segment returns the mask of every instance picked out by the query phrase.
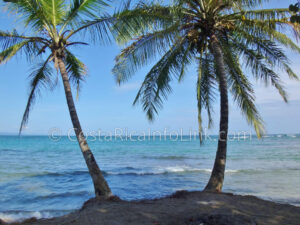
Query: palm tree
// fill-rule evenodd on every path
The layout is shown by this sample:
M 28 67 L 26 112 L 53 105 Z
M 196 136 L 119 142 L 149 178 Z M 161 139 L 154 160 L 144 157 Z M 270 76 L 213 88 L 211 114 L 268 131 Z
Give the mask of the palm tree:
M 291 22 L 294 23 L 300 23 L 300 18 L 299 13 L 300 7 L 299 9 L 300 5 L 300 1 L 299 1 L 295 4 L 291 4 L 289 7 L 290 12 L 291 10 L 292 15 L 290 19 Z
M 11 32 L 0 31 L 0 40 L 2 47 L 2 51 L 0 54 L 0 62 L 5 63 L 18 54 L 25 53 L 29 61 L 35 64 L 33 71 L 30 76 L 30 92 L 26 108 L 23 117 L 20 129 L 20 135 L 24 126 L 27 124 L 29 115 L 36 97 L 40 93 L 42 88 L 51 89 L 55 87 L 56 83 L 54 68 L 60 72 L 65 92 L 66 99 L 74 130 L 81 150 L 93 181 L 96 196 L 107 198 L 112 195 L 111 191 L 88 145 L 86 138 L 83 133 L 76 110 L 72 94 L 71 84 L 76 85 L 78 91 L 86 73 L 86 67 L 71 51 L 72 46 L 87 45 L 79 34 L 89 33 L 86 37 L 93 41 L 100 41 L 104 42 L 108 40 L 107 31 L 110 22 L 112 18 L 103 14 L 97 16 L 107 4 L 104 0 L 73 0 L 69 1 L 57 0 L 19 0 L 17 1 L 9 1 L 7 9 L 20 15 L 20 19 L 29 33 L 27 34 L 20 34 L 15 30 Z
M 219 91 L 220 107 L 220 122 L 218 146 L 214 166 L 205 191 L 221 192 L 223 185 L 226 161 L 228 126 L 228 93 L 229 91 L 250 125 L 254 128 L 259 139 L 264 131 L 263 121 L 255 105 L 255 97 L 253 87 L 249 79 L 251 74 L 255 78 L 275 87 L 286 102 L 287 96 L 277 69 L 285 71 L 291 79 L 299 79 L 289 66 L 289 61 L 280 45 L 299 53 L 300 49 L 282 30 L 286 29 L 295 31 L 289 20 L 289 9 L 252 9 L 264 1 L 255 0 L 174 0 L 172 5 L 166 5 L 155 3 L 149 4 L 140 2 L 132 8 L 128 7 L 122 14 L 126 16 L 126 20 L 119 20 L 115 25 L 115 29 L 118 33 L 117 39 L 119 43 L 127 45 L 116 58 L 116 62 L 113 72 L 119 84 L 125 82 L 140 68 L 159 56 L 160 58 L 146 76 L 136 97 L 134 104 L 141 102 L 149 120 L 153 120 L 155 115 L 162 108 L 163 102 L 172 91 L 171 84 L 172 80 L 182 81 L 186 74 L 187 67 L 195 63 L 198 65 L 197 78 L 197 90 L 199 133 L 202 133 L 202 111 L 206 110 L 208 114 L 208 127 L 212 126 L 212 103 L 217 97 L 215 92 Z

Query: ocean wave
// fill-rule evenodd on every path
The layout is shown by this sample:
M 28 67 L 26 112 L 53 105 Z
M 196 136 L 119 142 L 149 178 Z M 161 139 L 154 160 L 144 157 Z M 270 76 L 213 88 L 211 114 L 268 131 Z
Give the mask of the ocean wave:
M 38 174 L 33 175 L 36 177 L 41 177 L 45 176 L 52 177 L 69 176 L 87 175 L 90 173 L 87 171 L 79 170 L 77 171 L 68 171 L 62 172 L 64 171 L 60 172 L 46 172 Z
M 0 212 L 0 219 L 5 222 L 8 223 L 20 222 L 27 219 L 31 218 L 35 218 L 39 219 L 44 218 L 50 218 L 58 216 L 61 216 L 71 212 L 71 210 L 46 210 L 44 211 L 12 211 Z
M 146 159 L 150 159 L 165 160 L 177 160 L 190 159 L 190 157 L 184 156 L 144 156 L 142 157 Z
M 105 172 L 105 174 L 110 175 L 118 175 L 116 176 L 123 175 L 143 176 L 148 175 L 158 175 L 171 174 L 190 173 L 202 172 L 203 173 L 211 173 L 212 170 L 211 169 L 195 168 L 187 166 L 175 166 L 171 167 L 167 167 L 163 168 L 159 167 L 157 168 L 153 168 L 150 170 L 144 171 L 146 170 L 139 170 L 132 172 L 124 172 L 120 171 L 116 172 Z M 226 173 L 234 173 L 239 172 L 239 170 L 226 170 Z
M 107 170 L 101 172 L 106 176 L 126 176 L 124 175 L 133 176 L 137 176 L 158 175 L 182 173 L 197 173 L 195 172 L 204 173 L 211 173 L 213 169 L 199 168 L 188 166 L 171 166 L 169 167 L 156 167 L 147 169 L 141 168 L 129 167 L 119 168 L 112 171 Z M 62 177 L 85 176 L 89 176 L 89 172 L 87 171 L 79 170 L 77 171 L 55 172 L 46 172 L 38 174 L 21 174 L 25 177 Z M 242 172 L 242 170 L 235 170 L 229 169 L 224 172 L 229 173 L 233 173 Z
M 263 135 L 263 138 L 272 138 L 274 136 L 267 135 Z
M 19 152 L 22 150 L 10 149 L 0 149 L 0 152 Z
M 58 193 L 54 193 L 47 195 L 38 196 L 33 199 L 37 200 L 50 199 L 57 198 L 61 198 L 72 197 L 90 195 L 90 193 L 86 191 L 79 191 L 77 192 L 70 192 Z
M 181 173 L 202 172 L 211 172 L 211 170 L 209 169 L 202 169 L 189 167 L 181 166 L 183 167 L 177 166 L 174 167 L 158 168 L 145 169 L 141 168 L 127 167 L 121 168 L 117 170 L 113 171 L 102 171 L 102 173 L 106 176 L 121 176 L 130 175 L 134 176 L 153 175 L 157 175 L 173 173 Z M 61 177 L 72 176 L 79 176 L 83 175 L 88 176 L 90 172 L 86 171 L 71 171 L 73 172 L 68 171 L 68 172 L 46 173 L 38 174 L 34 176 L 37 177 L 58 177 L 63 176 Z
M 74 171 L 56 172 L 51 172 L 33 173 L 9 173 L 1 172 L 0 170 L 0 173 L 1 177 L 12 178 L 22 178 L 29 177 L 27 178 L 34 177 L 38 177 L 36 178 L 43 177 L 52 177 L 69 176 L 86 175 L 90 174 L 89 173 L 88 171 Z

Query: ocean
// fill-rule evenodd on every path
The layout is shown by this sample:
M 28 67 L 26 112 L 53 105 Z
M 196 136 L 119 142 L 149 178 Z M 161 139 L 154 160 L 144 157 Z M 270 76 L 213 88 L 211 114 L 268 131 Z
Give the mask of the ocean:
M 78 145 L 72 138 L 62 137 L 56 140 L 52 140 L 46 136 L 0 136 L 0 219 L 8 222 L 31 217 L 44 218 L 63 215 L 80 208 L 85 201 L 94 196 L 92 183 Z M 216 151 L 217 143 L 216 138 L 207 139 L 201 147 L 198 140 L 188 137 L 181 139 L 152 137 L 149 139 L 137 141 L 122 140 L 115 138 L 107 140 L 100 139 L 88 141 L 100 167 L 103 171 L 106 178 L 114 194 L 125 200 L 152 199 L 168 195 L 178 190 L 202 190 L 208 181 Z M 231 192 L 244 195 L 252 195 L 277 202 L 300 205 L 300 135 L 269 135 L 260 140 L 254 137 L 242 139 L 230 139 L 228 146 L 228 154 L 227 167 L 223 192 Z

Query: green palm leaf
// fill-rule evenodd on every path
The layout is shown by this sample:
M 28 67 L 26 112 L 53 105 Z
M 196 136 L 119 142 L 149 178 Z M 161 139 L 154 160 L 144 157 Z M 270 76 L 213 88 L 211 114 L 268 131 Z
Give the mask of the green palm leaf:
M 66 54 L 65 61 L 69 75 L 70 81 L 76 86 L 77 94 L 77 98 L 78 100 L 80 90 L 81 88 L 81 84 L 85 79 L 85 77 L 87 73 L 87 69 L 84 63 L 80 61 L 77 57 L 70 52 L 66 50 Z
M 99 0 L 72 0 L 71 3 L 71 7 L 70 9 L 63 19 L 64 20 L 63 24 L 63 28 L 61 29 L 61 33 L 63 32 L 65 27 L 70 26 L 76 28 L 81 27 L 81 24 L 86 21 L 87 17 L 88 18 L 93 20 L 98 17 L 99 11 L 104 7 L 108 6 L 108 5 L 105 1 Z
M 255 105 L 254 91 L 251 84 L 248 79 L 243 72 L 241 66 L 237 62 L 239 61 L 237 52 L 234 48 L 230 48 L 224 41 L 222 45 L 226 63 L 229 76 L 228 80 L 230 89 L 235 101 L 236 101 L 241 110 L 246 117 L 248 123 L 254 127 L 257 135 L 257 137 L 261 138 L 265 131 L 264 124 L 263 126 L 263 121 Z
M 39 64 L 35 66 L 33 71 L 30 76 L 31 81 L 30 84 L 30 93 L 28 98 L 27 103 L 19 131 L 20 135 L 22 131 L 26 125 L 27 125 L 30 112 L 35 101 L 37 96 L 40 94 L 42 89 L 48 89 L 52 90 L 54 88 L 55 84 L 55 83 L 52 76 L 52 70 L 50 66 L 48 64 L 50 57 L 44 62 Z
M 189 46 L 186 40 L 182 40 L 170 49 L 154 67 L 150 71 L 146 76 L 144 81 L 134 101 L 134 105 L 139 101 L 141 101 L 143 105 L 143 108 L 147 115 L 147 117 L 150 121 L 154 119 L 154 115 L 158 113 L 158 109 L 162 108 L 163 99 L 166 99 L 168 95 L 172 90 L 170 84 L 172 76 L 178 79 L 182 71 L 182 66 L 183 64 L 187 65 L 191 63 L 191 61 L 189 61 L 190 57 L 186 58 L 186 50 Z
M 116 57 L 116 63 L 113 69 L 113 74 L 115 75 L 116 79 L 119 84 L 125 82 L 141 67 L 145 65 L 151 61 L 156 55 L 157 51 L 158 51 L 162 54 L 169 49 L 173 39 L 178 35 L 177 28 L 178 27 L 176 24 L 168 29 L 164 30 L 160 30 L 156 32 L 148 34 L 144 36 L 140 36 L 139 39 L 126 48 L 122 50 L 121 54 Z
M 202 123 L 203 122 L 202 115 L 203 108 L 207 111 L 208 121 L 208 128 L 211 128 L 213 123 L 212 114 L 213 110 L 213 106 L 212 105 L 215 100 L 216 83 L 217 83 L 215 75 L 215 70 L 214 65 L 213 56 L 212 56 L 208 54 L 204 54 L 204 58 L 201 57 L 199 60 L 198 70 L 197 91 L 197 99 L 198 117 L 199 135 L 201 144 L 203 140 L 202 137 L 203 128 Z

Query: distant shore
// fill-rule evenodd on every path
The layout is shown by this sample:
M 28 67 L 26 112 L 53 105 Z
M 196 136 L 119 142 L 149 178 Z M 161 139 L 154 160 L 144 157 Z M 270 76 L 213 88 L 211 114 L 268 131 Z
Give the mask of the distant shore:
M 251 196 L 243 196 L 226 193 L 219 194 L 199 192 L 191 192 L 181 191 L 164 198 L 152 200 L 132 201 L 125 201 L 115 198 L 106 201 L 97 199 L 92 199 L 86 202 L 81 209 L 65 216 L 49 219 L 42 219 L 38 220 L 33 218 L 20 223 L 14 223 L 21 225 L 56 225 L 60 224 L 85 225 L 197 225 L 201 224 L 210 225 L 288 225 L 299 225 L 300 217 L 300 207 L 284 204 L 280 204 L 264 200 Z

